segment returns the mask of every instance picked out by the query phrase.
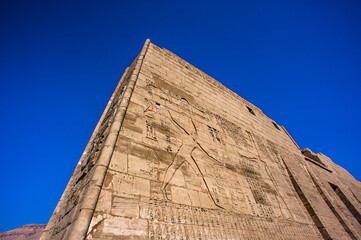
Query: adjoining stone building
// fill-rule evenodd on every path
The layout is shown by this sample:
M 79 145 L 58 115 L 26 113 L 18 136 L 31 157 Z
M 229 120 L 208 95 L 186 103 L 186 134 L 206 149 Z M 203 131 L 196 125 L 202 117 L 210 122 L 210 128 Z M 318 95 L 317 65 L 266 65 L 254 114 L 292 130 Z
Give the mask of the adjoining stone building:
M 127 68 L 113 94 L 47 226 L 41 239 L 248 239 L 361 239 L 361 184 L 345 170 L 331 161 L 327 156 L 305 149 L 301 151 L 296 143 L 284 128 L 268 117 L 258 108 L 222 85 L 217 81 L 164 48 L 160 48 L 146 40 L 142 50 L 131 66 Z

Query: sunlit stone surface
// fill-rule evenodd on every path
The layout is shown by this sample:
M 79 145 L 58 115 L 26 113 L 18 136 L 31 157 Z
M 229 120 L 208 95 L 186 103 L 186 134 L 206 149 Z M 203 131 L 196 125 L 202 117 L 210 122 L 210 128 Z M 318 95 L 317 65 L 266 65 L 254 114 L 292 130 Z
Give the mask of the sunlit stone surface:
M 147 40 L 140 54 L 124 74 L 107 106 L 71 179 L 41 239 L 293 239 L 361 239 L 361 218 L 360 214 L 361 184 L 345 170 L 320 153 L 315 154 L 309 149 L 301 150 L 284 128 L 265 115 L 261 110 L 225 87 L 220 83 L 166 49 L 161 49 Z

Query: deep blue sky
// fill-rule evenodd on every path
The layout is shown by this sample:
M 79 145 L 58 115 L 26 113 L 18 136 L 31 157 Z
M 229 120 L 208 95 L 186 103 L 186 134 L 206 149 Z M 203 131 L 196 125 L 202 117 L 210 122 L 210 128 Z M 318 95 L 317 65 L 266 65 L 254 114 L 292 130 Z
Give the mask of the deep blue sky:
M 0 5 L 0 100 L 1 107 L 0 130 L 1 169 L 0 180 L 0 232 L 31 223 L 47 223 L 77 163 L 98 120 L 122 73 L 138 54 L 146 38 L 161 47 L 165 47 L 218 80 L 244 98 L 262 109 L 267 115 L 286 128 L 302 148 L 308 147 L 315 152 L 322 152 L 352 173 L 357 179 L 361 179 L 360 149 L 361 145 L 361 4 L 360 0 L 264 1 L 206 1 L 202 2 L 182 1 L 175 3 L 152 1 L 27 1 L 1 0 Z

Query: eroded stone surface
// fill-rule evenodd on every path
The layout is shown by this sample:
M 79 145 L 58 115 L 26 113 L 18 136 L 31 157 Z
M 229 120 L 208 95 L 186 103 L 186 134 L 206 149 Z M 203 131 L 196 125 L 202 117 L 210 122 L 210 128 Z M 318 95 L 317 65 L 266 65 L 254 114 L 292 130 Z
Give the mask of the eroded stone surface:
M 261 110 L 225 87 L 218 82 L 167 50 L 150 44 L 145 54 L 112 155 L 93 215 L 89 219 L 90 225 L 85 239 L 361 239 L 360 213 L 361 185 L 347 171 L 336 165 L 327 157 L 319 153 L 315 154 L 308 150 L 302 152 L 284 129 L 265 115 Z M 70 206 L 80 204 L 68 201 L 60 207 L 60 213 Z M 51 229 L 64 228 L 65 223 L 60 220 Z M 72 192 L 82 190 L 74 184 Z M 83 167 L 78 175 L 90 167 Z

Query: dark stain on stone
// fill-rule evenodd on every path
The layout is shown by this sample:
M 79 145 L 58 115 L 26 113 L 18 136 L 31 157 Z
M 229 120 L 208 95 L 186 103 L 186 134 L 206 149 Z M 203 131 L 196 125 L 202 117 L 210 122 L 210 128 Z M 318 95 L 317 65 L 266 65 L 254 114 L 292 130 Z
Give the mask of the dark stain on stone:
M 133 113 L 128 112 L 125 116 L 123 124 L 126 123 L 130 124 L 134 124 L 136 122 L 137 116 Z
M 277 195 L 277 193 L 275 189 L 269 184 L 265 182 L 261 182 L 261 188 L 266 192 L 270 194 Z
M 154 126 L 157 132 L 158 131 L 160 133 L 165 134 L 163 135 L 168 135 L 169 137 L 170 133 L 170 129 L 167 125 L 161 124 L 160 124 L 156 122 L 155 124 L 154 122 Z
M 242 168 L 240 169 L 242 169 L 241 173 L 247 177 L 250 178 L 257 180 L 259 180 L 261 176 L 259 176 L 261 175 L 252 168 L 246 166 L 242 166 Z
M 129 153 L 130 151 L 130 145 L 131 139 L 120 134 L 118 137 L 117 142 L 115 147 L 115 151 L 121 152 L 124 153 Z
M 168 83 L 164 80 L 157 74 L 153 73 L 153 77 L 152 77 L 157 87 L 163 90 L 167 90 L 172 93 L 179 97 L 179 98 L 183 98 L 187 99 L 189 103 L 195 103 L 194 97 L 193 96 L 178 88 Z
M 137 125 L 127 123 L 123 123 L 123 126 L 122 127 L 134 132 L 142 134 L 143 132 L 142 128 L 135 126 Z
M 251 189 L 252 194 L 257 204 L 268 205 L 269 205 L 268 201 L 266 200 L 261 192 L 257 190 Z
M 113 174 L 112 174 L 109 172 L 107 172 L 104 182 L 104 186 L 106 187 L 110 187 L 109 186 L 111 183 L 113 178 Z
M 237 168 L 231 164 L 227 163 L 225 163 L 225 166 L 226 168 L 231 170 L 235 172 L 238 172 Z
M 130 130 L 135 132 L 140 133 L 142 134 L 143 130 L 135 124 L 136 122 L 137 116 L 134 114 L 129 113 L 127 114 L 126 115 L 122 125 L 122 128 L 126 128 Z

